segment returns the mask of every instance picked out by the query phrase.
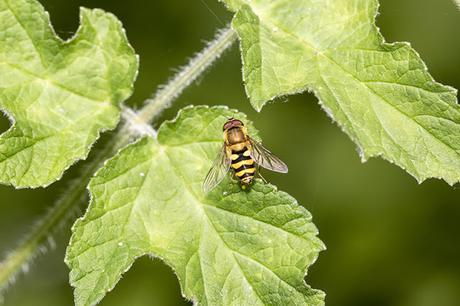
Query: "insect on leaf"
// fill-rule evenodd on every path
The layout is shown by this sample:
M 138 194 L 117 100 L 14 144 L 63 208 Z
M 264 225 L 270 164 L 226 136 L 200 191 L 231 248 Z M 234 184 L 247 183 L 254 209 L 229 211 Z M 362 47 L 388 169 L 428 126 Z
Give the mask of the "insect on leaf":
M 456 90 L 435 82 L 418 54 L 406 43 L 386 44 L 375 24 L 379 1 L 370 0 L 224 0 L 230 10 L 235 12 L 233 27 L 239 34 L 244 67 L 243 72 L 247 93 L 255 109 L 259 110 L 269 101 L 280 96 L 309 90 L 314 92 L 323 107 L 361 149 L 363 161 L 373 156 L 380 156 L 402 167 L 420 182 L 431 177 L 441 178 L 451 184 L 460 181 L 460 108 L 457 103 Z
M 163 124 L 159 129 L 158 140 L 145 138 L 127 147 L 105 165 L 90 182 L 91 202 L 85 216 L 76 222 L 65 260 L 71 269 L 70 280 L 75 289 L 76 306 L 93 305 L 102 299 L 107 292 L 111 290 L 138 257 L 147 254 L 160 258 L 173 268 L 179 279 L 183 295 L 201 305 L 324 305 L 324 294 L 307 286 L 304 281 L 306 270 L 313 263 L 324 246 L 317 236 L 317 230 L 311 220 L 311 215 L 290 196 L 270 185 L 257 181 L 249 192 L 242 191 L 238 184 L 228 178 L 206 196 L 202 190 L 203 180 L 222 143 L 222 125 L 229 116 L 244 120 L 249 126 L 250 135 L 257 133 L 243 114 L 220 107 L 191 107 L 181 111 L 177 119 Z
M 128 42 L 121 24 L 114 16 L 99 10 L 82 9 L 80 13 L 81 25 L 76 35 L 69 41 L 62 41 L 54 32 L 50 24 L 49 16 L 36 0 L 0 0 L 0 108 L 11 118 L 12 127 L 0 137 L 0 182 L 18 187 L 32 187 L 45 186 L 59 179 L 65 170 L 78 160 L 86 157 L 91 146 L 97 139 L 101 131 L 114 128 L 119 120 L 119 104 L 130 96 L 138 65 L 137 57 Z

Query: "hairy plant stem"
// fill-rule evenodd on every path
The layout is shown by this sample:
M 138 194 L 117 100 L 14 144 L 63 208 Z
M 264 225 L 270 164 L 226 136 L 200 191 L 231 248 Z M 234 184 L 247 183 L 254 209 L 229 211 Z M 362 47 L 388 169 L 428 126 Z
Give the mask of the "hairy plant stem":
M 230 47 L 237 40 L 237 35 L 235 31 L 229 27 L 220 31 L 219 31 L 215 39 L 209 43 L 206 48 L 197 54 L 189 61 L 188 65 L 184 66 L 165 86 L 161 86 L 157 92 L 150 98 L 145 101 L 145 106 L 138 112 L 139 121 L 149 123 L 153 121 L 162 111 L 170 106 L 175 99 L 205 71 L 210 67 L 212 63 L 220 57 L 224 51 Z
M 157 93 L 145 101 L 144 107 L 137 112 L 129 108 L 123 108 L 122 114 L 123 122 L 105 148 L 97 153 L 84 169 L 78 180 L 74 180 L 69 184 L 67 193 L 57 201 L 51 209 L 37 224 L 22 242 L 14 249 L 6 257 L 0 264 L 0 303 L 2 294 L 14 281 L 20 270 L 27 271 L 30 261 L 38 254 L 40 249 L 58 228 L 70 218 L 71 213 L 87 199 L 86 188 L 89 181 L 96 171 L 103 165 L 104 161 L 111 157 L 121 148 L 127 145 L 134 139 L 141 136 L 149 135 L 155 137 L 157 132 L 149 125 L 165 109 L 171 106 L 172 102 L 208 68 L 236 41 L 238 35 L 229 27 L 218 32 L 214 40 L 209 43 L 204 49 L 189 61 L 188 65 L 184 66 L 166 85 L 160 87 Z

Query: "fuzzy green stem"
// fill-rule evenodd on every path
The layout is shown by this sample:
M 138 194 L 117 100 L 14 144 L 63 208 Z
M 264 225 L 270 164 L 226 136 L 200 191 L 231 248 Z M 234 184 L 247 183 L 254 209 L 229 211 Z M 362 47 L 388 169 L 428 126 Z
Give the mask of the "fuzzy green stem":
M 160 87 L 158 91 L 150 98 L 146 100 L 144 106 L 138 113 L 139 121 L 149 124 L 160 115 L 164 109 L 168 108 L 177 97 L 201 75 L 208 68 L 237 40 L 237 33 L 230 27 L 226 28 L 226 29 L 219 31 L 215 39 L 210 42 L 205 49 L 192 58 L 187 65 L 180 70 L 165 86 Z
M 29 234 L 0 264 L 0 298 L 5 290 L 13 283 L 15 278 L 21 270 L 26 270 L 31 260 L 37 255 L 39 250 L 53 234 L 59 226 L 66 222 L 75 208 L 80 206 L 87 199 L 86 192 L 86 187 L 89 181 L 96 171 L 103 165 L 104 161 L 111 157 L 121 148 L 129 144 L 133 138 L 146 135 L 156 137 L 156 132 L 149 124 L 160 115 L 162 111 L 171 105 L 174 100 L 221 56 L 223 52 L 231 46 L 237 39 L 236 33 L 229 27 L 224 30 L 219 31 L 215 39 L 208 44 L 204 50 L 199 53 L 169 81 L 166 85 L 161 87 L 155 95 L 146 101 L 144 106 L 139 112 L 135 112 L 129 108 L 124 108 L 122 112 L 123 123 L 104 149 L 98 152 L 82 172 L 79 179 L 70 183 L 68 187 L 69 192 L 59 200 L 55 204 L 51 209 L 37 224 Z

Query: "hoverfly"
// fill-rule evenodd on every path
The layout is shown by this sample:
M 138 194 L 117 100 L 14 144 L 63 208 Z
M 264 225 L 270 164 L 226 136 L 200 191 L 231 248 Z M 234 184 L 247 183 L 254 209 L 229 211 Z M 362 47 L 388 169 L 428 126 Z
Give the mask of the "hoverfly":
M 237 179 L 239 179 L 242 189 L 246 189 L 253 181 L 256 171 L 256 164 L 264 168 L 277 172 L 284 173 L 288 173 L 288 168 L 286 164 L 256 141 L 249 137 L 247 130 L 242 121 L 230 117 L 223 126 L 223 136 L 224 142 L 205 179 L 203 185 L 204 192 L 207 193 L 215 187 L 222 181 L 229 170 L 232 169 Z

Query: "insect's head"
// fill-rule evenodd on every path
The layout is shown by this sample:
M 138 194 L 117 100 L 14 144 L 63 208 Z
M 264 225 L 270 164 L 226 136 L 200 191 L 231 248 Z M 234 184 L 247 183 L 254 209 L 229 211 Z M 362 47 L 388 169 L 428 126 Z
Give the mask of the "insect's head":
M 237 119 L 233 118 L 229 118 L 225 124 L 224 123 L 223 130 L 225 131 L 235 127 L 242 127 L 244 126 L 243 122 Z

